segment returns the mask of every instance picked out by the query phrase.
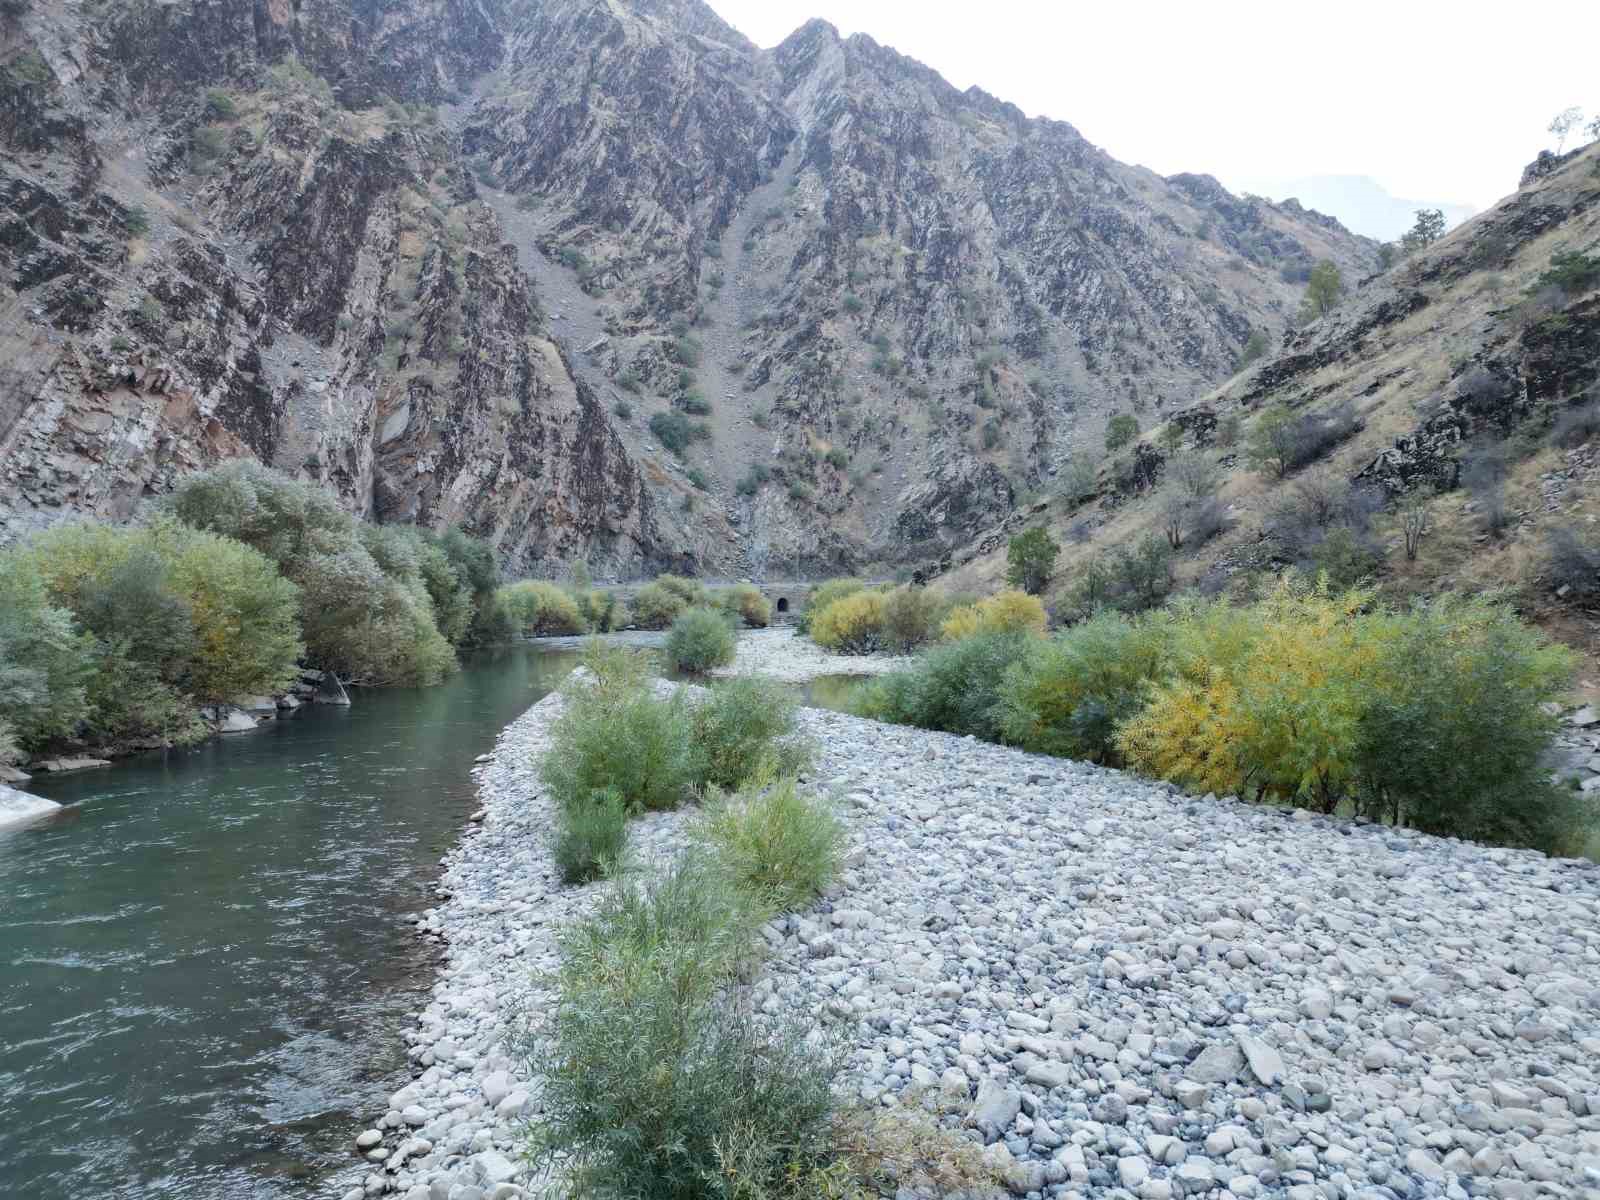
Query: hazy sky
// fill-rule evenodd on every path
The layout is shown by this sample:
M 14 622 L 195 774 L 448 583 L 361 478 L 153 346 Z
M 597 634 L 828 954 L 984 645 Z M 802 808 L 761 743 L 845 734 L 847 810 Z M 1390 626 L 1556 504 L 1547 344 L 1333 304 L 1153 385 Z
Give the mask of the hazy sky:
M 1516 187 L 1521 167 L 1554 140 L 1544 131 L 1554 113 L 1571 104 L 1600 112 L 1600 0 L 1528 0 L 1515 4 L 1421 0 L 1319 4 L 1047 0 L 708 0 L 712 8 L 761 46 L 775 45 L 811 16 L 827 19 L 845 33 L 862 32 L 933 67 L 959 88 L 975 84 L 1029 113 L 1065 120 L 1115 157 L 1165 173 L 1210 172 L 1232 189 L 1273 194 L 1279 181 L 1315 174 L 1365 174 L 1404 199 L 1486 207 Z

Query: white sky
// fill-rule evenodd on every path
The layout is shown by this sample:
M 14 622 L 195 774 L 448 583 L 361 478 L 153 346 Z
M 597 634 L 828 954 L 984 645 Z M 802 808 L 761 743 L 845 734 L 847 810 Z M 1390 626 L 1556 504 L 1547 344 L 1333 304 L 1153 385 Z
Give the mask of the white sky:
M 1481 209 L 1515 189 L 1521 168 L 1554 139 L 1545 132 L 1552 115 L 1571 104 L 1600 112 L 1600 0 L 1526 0 L 1509 6 L 1494 0 L 1353 0 L 1340 4 L 1261 3 L 1254 0 L 1098 0 L 707 0 L 716 12 L 761 46 L 773 46 L 812 16 L 829 20 L 845 34 L 861 32 L 933 67 L 958 87 L 978 86 L 1034 115 L 1063 119 L 1115 157 L 1169 174 L 1187 170 L 1213 174 L 1233 190 L 1273 194 L 1279 181 L 1318 174 L 1369 174 L 1395 196 L 1428 203 L 1465 203 Z

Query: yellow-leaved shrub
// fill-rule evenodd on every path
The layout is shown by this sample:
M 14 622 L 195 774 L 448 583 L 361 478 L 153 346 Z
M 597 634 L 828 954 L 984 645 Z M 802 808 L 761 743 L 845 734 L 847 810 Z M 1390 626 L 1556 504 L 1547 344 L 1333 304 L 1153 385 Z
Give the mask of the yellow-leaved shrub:
M 1155 688 L 1145 709 L 1122 727 L 1117 742 L 1129 765 L 1196 790 L 1253 794 L 1257 798 L 1302 798 L 1329 812 L 1347 792 L 1359 768 L 1362 717 L 1381 662 L 1385 627 L 1376 617 L 1362 615 L 1373 594 L 1358 589 L 1335 595 L 1322 588 L 1305 590 L 1283 582 L 1241 620 L 1242 612 L 1218 605 L 1192 610 L 1181 624 L 1177 678 Z
M 525 636 L 555 636 L 583 634 L 589 626 L 577 602 L 569 592 L 555 584 L 536 580 L 525 580 L 500 588 L 499 602 L 510 618 L 516 631 Z
M 1043 633 L 1047 625 L 1047 616 L 1042 600 L 1019 590 L 1005 590 L 974 604 L 961 606 L 953 610 L 941 625 L 941 636 L 946 640 L 955 640 L 983 633 Z
M 845 653 L 869 653 L 881 645 L 885 616 L 886 596 L 879 591 L 857 591 L 831 603 L 812 616 L 810 630 L 812 639 L 820 646 Z

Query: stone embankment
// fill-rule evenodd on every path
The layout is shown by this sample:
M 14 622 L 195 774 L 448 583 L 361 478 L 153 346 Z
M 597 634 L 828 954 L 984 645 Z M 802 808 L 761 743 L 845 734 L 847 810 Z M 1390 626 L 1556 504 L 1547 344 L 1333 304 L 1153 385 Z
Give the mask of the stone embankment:
M 1196 798 L 1115 771 L 808 709 L 801 722 L 821 751 L 812 782 L 837 796 L 854 842 L 841 884 L 812 910 L 768 925 L 769 958 L 755 998 L 765 1013 L 837 1023 L 855 1045 L 841 1087 L 866 1105 L 919 1097 L 984 1144 L 999 1180 L 1016 1195 L 1408 1200 L 1600 1195 L 1600 867 L 1212 797 Z M 548 1003 L 537 976 L 555 964 L 555 931 L 590 904 L 595 889 L 560 886 L 545 844 L 552 821 L 532 763 L 561 700 L 551 696 L 513 723 L 478 772 L 484 807 L 477 830 L 446 858 L 439 905 L 416 918 L 420 932 L 449 944 L 433 1000 L 409 1035 L 419 1074 L 360 1145 L 372 1162 L 334 1191 L 352 1199 L 394 1191 L 409 1200 L 507 1200 L 538 1189 L 518 1159 L 520 1132 L 537 1092 L 507 1040 Z M 683 813 L 638 821 L 631 844 L 645 858 L 674 853 L 685 837 Z

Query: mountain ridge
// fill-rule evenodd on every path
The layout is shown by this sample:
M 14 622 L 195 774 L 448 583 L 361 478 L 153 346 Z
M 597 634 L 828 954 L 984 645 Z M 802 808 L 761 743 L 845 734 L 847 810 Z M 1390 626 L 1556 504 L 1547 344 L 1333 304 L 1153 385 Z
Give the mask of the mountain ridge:
M 862 36 L 814 20 L 762 51 L 696 0 L 256 4 L 248 14 L 199 5 L 115 6 L 91 15 L 35 1 L 5 15 L 1 183 L 15 211 L 1 255 L 0 340 L 53 347 L 38 369 L 1 379 L 0 537 L 73 513 L 121 517 L 183 472 L 241 452 L 326 483 L 369 519 L 460 523 L 495 542 L 513 570 L 550 571 L 582 559 L 603 575 L 678 568 L 737 575 L 779 560 L 808 571 L 922 561 L 964 543 L 1094 442 L 1112 410 L 1164 411 L 1223 376 L 1251 332 L 1287 329 L 1309 264 L 1332 256 L 1352 279 L 1376 264 L 1376 246 L 1295 210 L 1185 186 L 1110 159 L 1064 122 L 1039 120 Z M 677 413 L 713 436 L 668 453 L 651 423 Z M 71 364 L 119 381 L 116 404 Z M 159 376 L 187 400 L 139 390 Z

